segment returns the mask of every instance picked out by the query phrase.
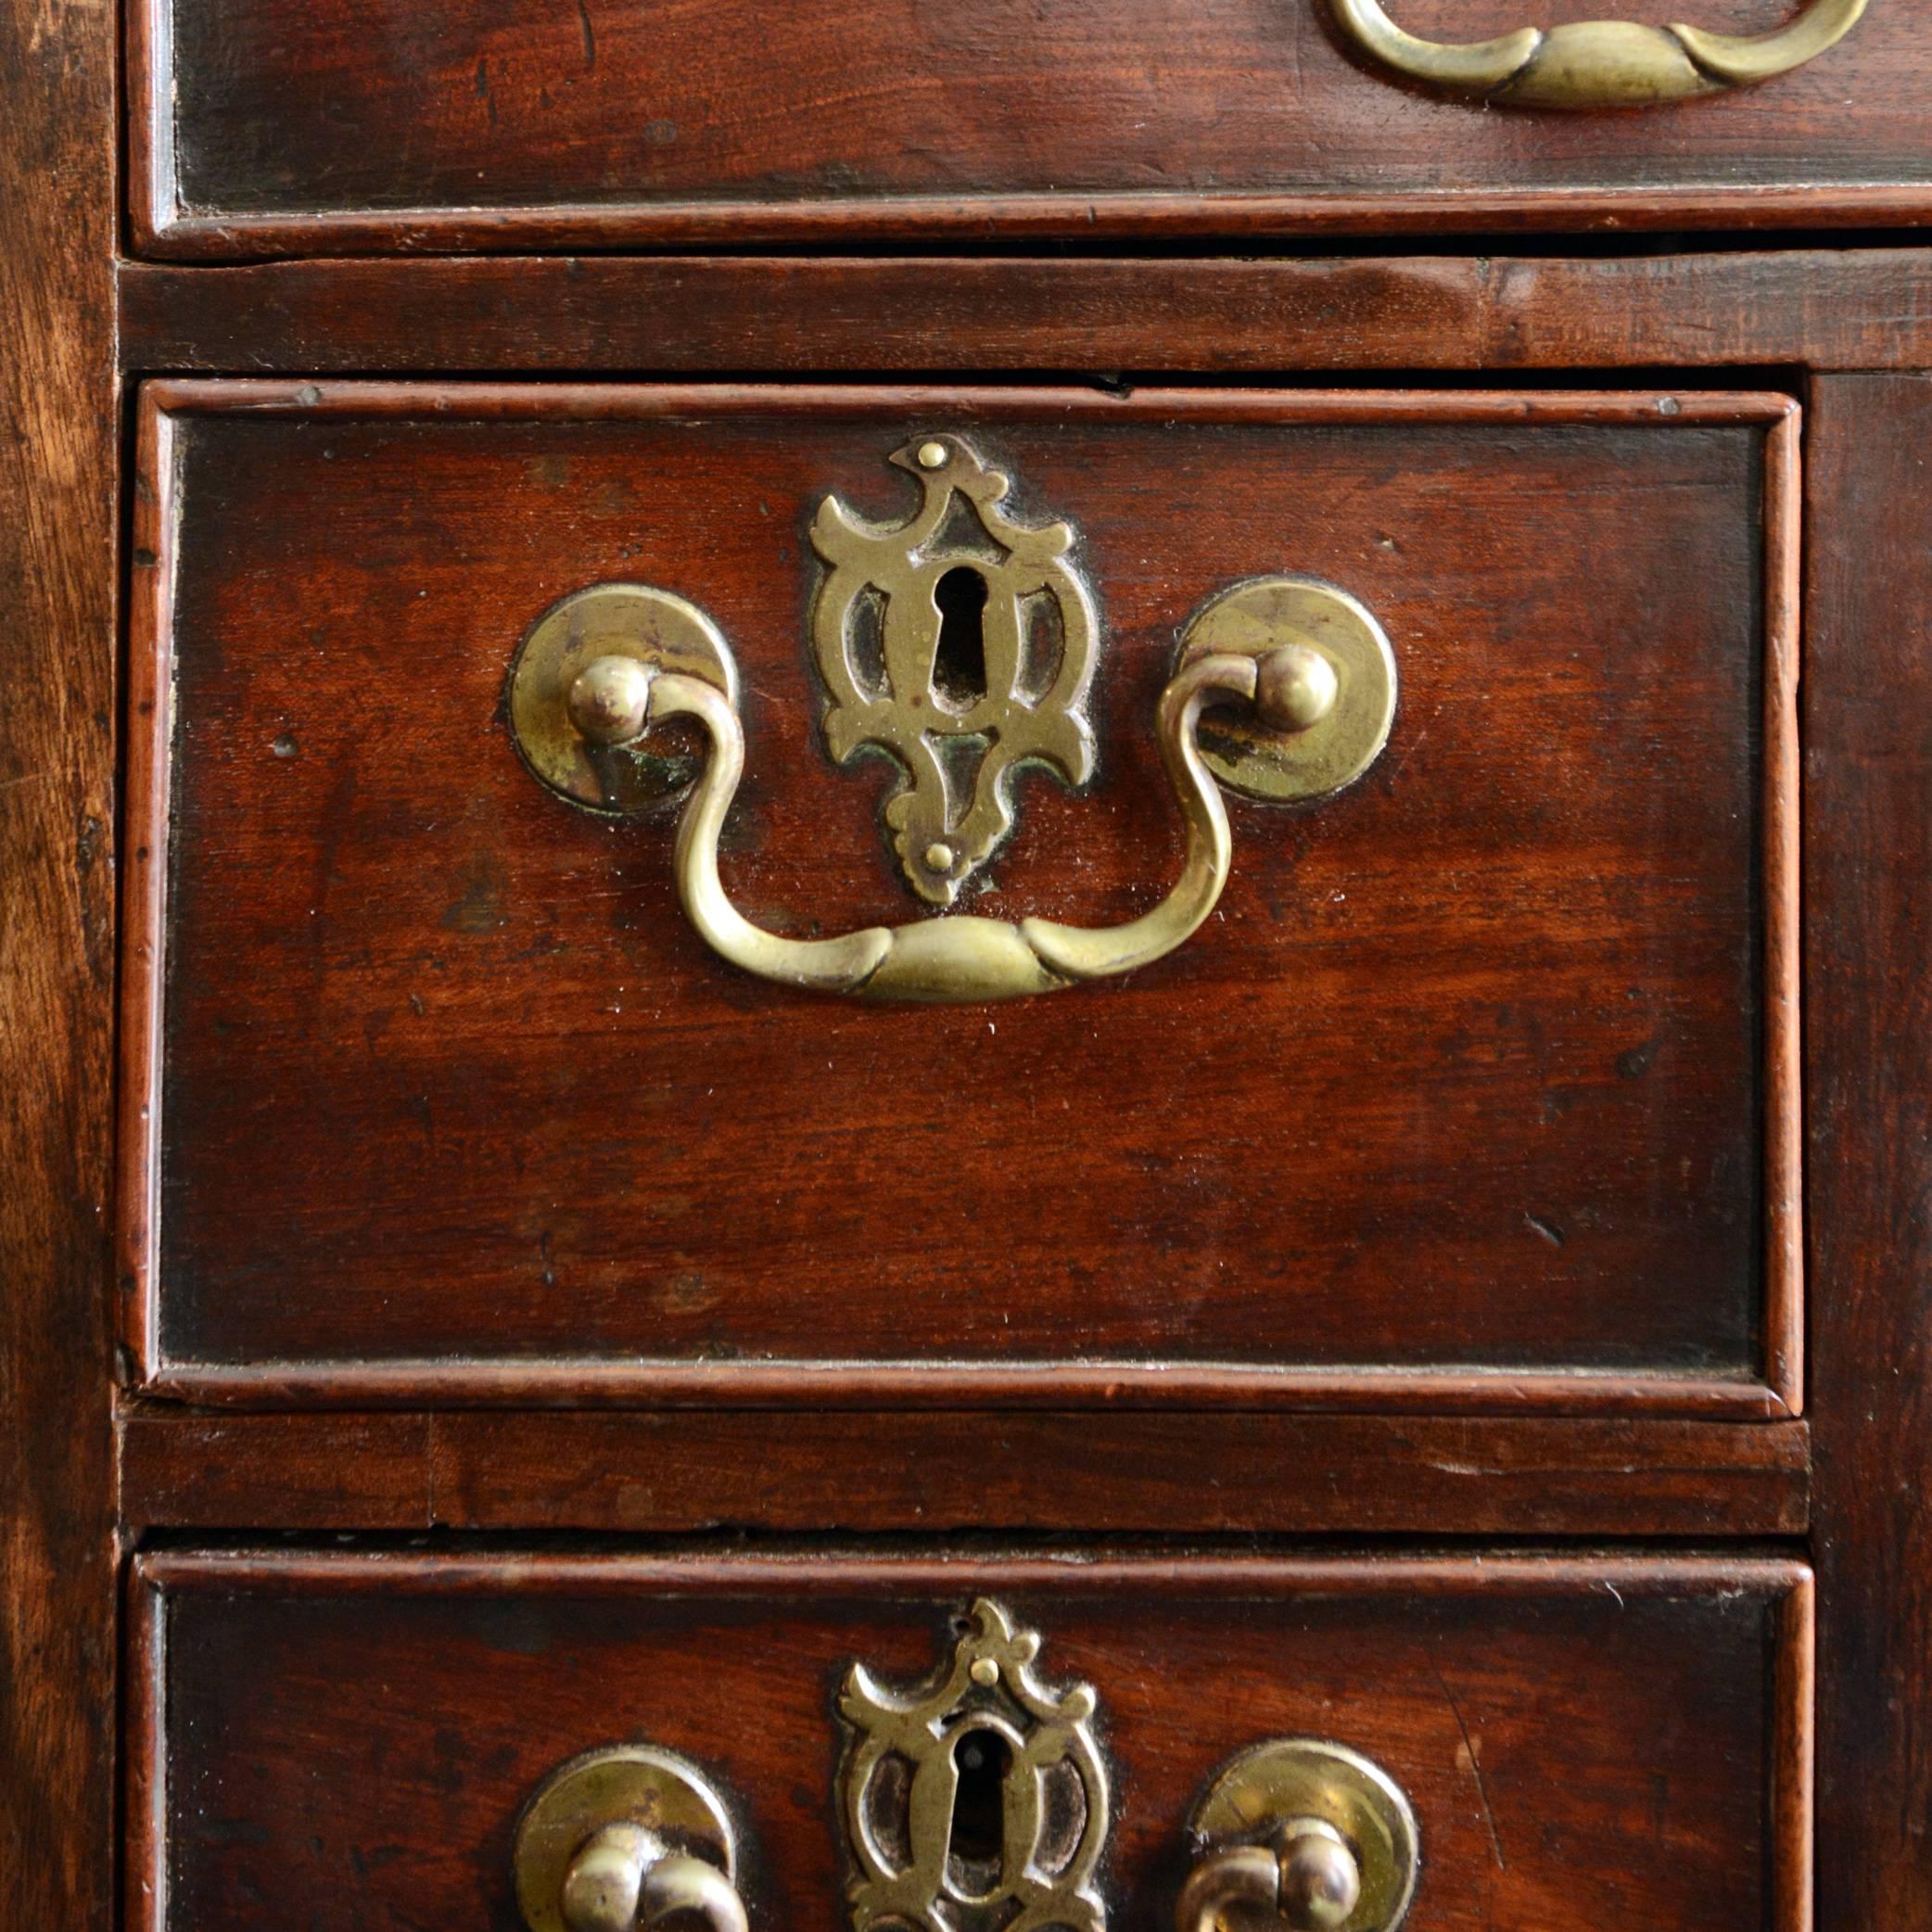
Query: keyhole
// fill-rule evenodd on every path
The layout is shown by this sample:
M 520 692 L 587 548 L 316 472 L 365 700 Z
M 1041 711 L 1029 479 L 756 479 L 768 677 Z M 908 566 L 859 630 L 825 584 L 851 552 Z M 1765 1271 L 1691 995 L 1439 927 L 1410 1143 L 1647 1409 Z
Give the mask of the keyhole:
M 960 566 L 942 574 L 934 589 L 934 599 L 941 619 L 934 661 L 934 684 L 938 697 L 952 709 L 965 711 L 985 696 L 987 687 L 983 618 L 988 593 L 985 577 L 972 566 Z
M 975 1729 L 965 1732 L 953 1748 L 957 1779 L 949 1851 L 974 1895 L 989 1891 L 999 1882 L 1002 1874 L 1005 1828 L 1005 1783 L 1011 1765 L 1011 1751 L 1007 1740 L 992 1730 Z

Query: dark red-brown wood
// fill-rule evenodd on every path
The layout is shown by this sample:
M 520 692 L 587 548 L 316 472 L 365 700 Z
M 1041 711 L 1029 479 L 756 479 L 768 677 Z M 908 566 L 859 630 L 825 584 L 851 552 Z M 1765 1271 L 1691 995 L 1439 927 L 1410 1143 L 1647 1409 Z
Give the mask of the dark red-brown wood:
M 330 391 L 286 386 L 159 391 L 143 432 L 155 532 L 134 654 L 136 706 L 172 689 L 174 707 L 131 760 L 139 915 L 130 922 L 124 1241 L 155 1328 L 134 1332 L 157 1384 L 214 1395 L 618 1397 L 642 1390 L 734 1400 L 1142 1397 L 1775 1409 L 1799 1394 L 1788 878 L 1790 404 L 1771 398 L 1095 397 L 1065 392 Z M 1364 787 L 1313 812 L 1239 811 L 1234 884 L 1193 946 L 1126 984 L 1000 1009 L 877 1010 L 761 986 L 710 956 L 675 907 L 665 822 L 610 827 L 556 804 L 526 776 L 495 716 L 515 635 L 564 591 L 620 575 L 667 584 L 709 607 L 742 656 L 752 773 L 729 834 L 728 884 L 758 918 L 832 930 L 912 916 L 877 831 L 878 782 L 832 769 L 816 745 L 799 530 L 826 489 L 887 516 L 906 495 L 884 456 L 933 423 L 969 427 L 1008 461 L 1032 503 L 1074 520 L 1110 630 L 1098 703 L 1104 772 L 1090 800 L 1036 783 L 983 911 L 1108 922 L 1140 908 L 1172 871 L 1175 833 L 1148 723 L 1186 614 L 1238 578 L 1290 567 L 1344 583 L 1388 622 L 1405 671 L 1405 707 L 1391 751 Z
M 960 0 L 945 8 L 896 0 L 733 0 L 635 8 L 596 0 L 546 9 L 442 0 L 135 0 L 131 14 L 131 189 L 140 250 L 206 256 L 785 240 L 841 244 L 895 236 L 1220 235 L 1907 222 L 1932 212 L 1932 167 L 1924 135 L 1932 86 L 1918 9 L 1878 4 L 1840 46 L 1795 73 L 1724 98 L 1642 112 L 1531 113 L 1489 109 L 1412 88 L 1351 54 L 1320 0 L 1126 0 L 1044 7 L 1025 0 Z M 1416 33 L 1459 40 L 1600 12 L 1600 0 L 1404 0 L 1399 18 Z M 1791 17 L 1791 0 L 1704 0 L 1697 18 L 1718 31 L 1762 32 Z
M 746 1841 L 744 1886 L 755 1923 L 828 1932 L 845 1925 L 833 1778 L 843 1743 L 833 1701 L 847 1665 L 862 1659 L 887 1684 L 918 1684 L 950 1651 L 951 1618 L 988 1593 L 1042 1634 L 1041 1676 L 1093 1684 L 1116 1803 L 1103 1885 L 1117 1924 L 1163 1924 L 1188 1864 L 1183 1828 L 1189 1804 L 1228 1757 L 1271 1735 L 1333 1736 L 1382 1762 L 1411 1796 L 1426 1856 L 1416 1921 L 1439 1932 L 1800 1932 L 1809 1923 L 1809 1577 L 1799 1564 L 1765 1560 L 1551 1557 L 1483 1561 L 981 1558 L 952 1563 L 295 1557 L 148 1558 L 137 1587 L 156 1594 L 159 1654 L 137 1624 L 136 1673 L 153 1656 L 159 1678 L 141 1695 L 129 1882 L 132 1932 L 222 1932 L 260 1924 L 265 1908 L 314 1932 L 462 1924 L 515 1932 L 510 1837 L 523 1799 L 556 1765 L 591 1746 L 641 1736 L 690 1756 L 728 1791 Z M 172 1830 L 163 1892 L 151 1832 Z
M 1820 1892 L 1822 1932 L 1932 1926 L 1932 1748 L 1926 1724 L 1932 1651 L 1932 1328 L 1926 1287 L 1932 1271 L 1932 665 L 1926 628 L 1932 592 L 1932 379 L 1837 378 L 1817 385 L 1813 425 L 1806 734 L 1808 966 L 1812 1252 L 1820 1297 L 1813 1323 L 1824 1677 L 1822 1682 Z
M 1584 123 L 1539 122 L 1423 102 L 1341 61 L 1315 0 L 1283 0 L 1276 51 L 1317 32 L 1304 101 L 1261 68 L 1217 95 L 1266 99 L 1229 131 L 1252 184 L 1163 180 L 1098 197 L 895 200 L 876 175 L 741 208 L 656 198 L 655 177 L 605 207 L 362 221 L 173 222 L 168 251 L 554 246 L 771 234 L 838 244 L 914 230 L 961 250 L 1075 227 L 1073 257 L 314 260 L 227 267 L 120 264 L 121 366 L 315 378 L 376 374 L 1185 375 L 1628 371 L 1778 388 L 1811 371 L 1932 367 L 1932 254 L 1905 248 L 1494 258 L 1105 260 L 1145 233 L 1295 248 L 1315 229 L 1415 236 L 1459 229 L 1920 222 L 1927 213 L 1924 22 L 1905 0 L 1880 0 L 1852 43 L 1807 75 L 1740 100 Z M 108 1932 L 117 1850 L 107 1319 L 115 531 L 129 527 L 137 595 L 149 598 L 163 529 L 150 501 L 114 502 L 115 8 L 25 3 L 0 25 L 0 1920 Z M 425 1413 L 425 1399 L 520 1392 L 459 1362 L 447 1379 L 357 1370 L 390 1414 L 214 1415 L 143 1402 L 121 1430 L 128 1531 L 684 1532 L 750 1525 L 801 1536 L 917 1532 L 935 1554 L 965 1544 L 958 1530 L 1508 1537 L 1798 1536 L 1805 1527 L 1807 1425 L 1428 1416 L 820 1414 Z M 1926 1529 L 1926 995 L 1932 955 L 1920 883 L 1932 867 L 1925 626 L 1932 393 L 1923 377 L 1812 385 L 1808 774 L 1812 1310 L 1817 1559 L 1824 1582 L 1822 1932 L 1914 1932 L 1932 1924 L 1932 1760 L 1924 1744 L 1932 1617 L 1932 1532 Z M 1445 128 L 1499 174 L 1300 193 L 1278 172 L 1327 165 L 1252 136 L 1339 89 L 1401 132 Z M 132 1925 L 146 1923 L 157 1819 L 149 1756 L 165 1623 L 145 1582 L 131 1591 L 126 1694 Z M 1470 1767 L 1435 1765 L 1470 1871 L 1516 1849 L 1517 1806 L 1479 1710 Z M 1355 1375 L 1351 1400 L 1372 1406 L 1561 1402 L 1563 1379 Z M 420 97 L 498 119 L 500 184 L 530 152 L 517 72 L 436 72 L 402 73 Z M 1649 1826 L 1631 1812 L 1614 1839 L 1563 1843 L 1563 1886 L 1519 1921 L 1565 1932 Z M 982 159 L 1023 167 L 1069 128 L 1022 130 L 1006 98 L 921 156 L 883 145 L 857 161 L 889 173 L 979 140 Z M 745 146 L 759 103 L 747 92 L 714 127 L 660 145 L 626 102 L 586 139 L 687 159 Z M 1592 1402 L 1779 1410 L 1731 1379 L 1595 1376 Z M 301 140 L 373 94 L 286 86 L 259 60 L 226 76 Z M 527 41 L 540 64 L 578 28 L 486 6 L 408 11 L 415 28 Z M 1646 1679 L 1649 1652 L 1618 1651 L 1612 1732 L 1652 1715 L 1671 1756 L 1679 1708 Z M 1797 1710 L 1809 1697 L 1804 1592 L 1786 1595 L 1765 1695 Z M 199 1375 L 202 1392 L 260 1401 L 343 1398 L 323 1369 Z M 1201 107 L 1191 71 L 1145 126 L 1108 122 L 1100 166 L 1130 164 Z M 1803 1842 L 1805 1740 L 1795 1723 L 1769 1745 L 1774 1828 Z M 448 161 L 451 126 L 431 116 L 351 157 L 371 171 Z M 208 1624 L 200 1668 L 238 1708 L 268 1650 Z M 1405 24 L 1468 32 L 1528 17 L 1512 0 L 1404 0 Z M 530 1400 L 634 1400 L 637 1382 L 566 1365 L 520 1385 Z M 1741 1710 L 1757 1627 L 1680 1700 L 1692 1711 Z M 900 1585 L 909 1672 L 935 1643 L 933 1572 Z M 1629 188 L 1517 172 L 1562 150 L 1653 178 Z M 502 1659 L 429 1671 L 411 1691 L 461 1711 Z M 831 106 L 850 133 L 922 112 L 916 86 Z M 314 1688 L 313 1707 L 346 1723 L 385 1682 L 374 1667 Z M 255 1801 L 271 1804 L 316 1770 L 292 1731 Z M 1784 0 L 1699 0 L 1710 24 L 1770 25 Z M 1522 1642 L 1520 1607 L 1466 1617 L 1467 1644 Z M 693 1376 L 769 1397 L 785 1373 L 724 1362 Z M 608 22 L 589 0 L 608 88 L 638 19 Z M 1166 33 L 1225 15 L 1149 4 L 1138 14 Z M 396 1810 L 389 1841 L 415 1851 L 431 1799 Z M 1802 1860 L 1779 1862 L 1786 1922 L 1801 1923 Z M 336 180 L 279 162 L 283 191 L 337 193 Z M 778 86 L 823 71 L 869 64 L 815 49 Z M 1145 1654 L 1087 1636 L 1094 1676 Z M 271 0 L 302 35 L 344 14 Z M 1799 170 L 1817 188 L 1749 186 L 1750 170 Z M 377 1597 L 410 1569 L 390 1560 L 351 1579 Z M 999 1558 L 977 1574 L 1034 1591 L 1038 1573 Z M 1629 1600 L 1644 1560 L 1589 1573 Z M 241 1631 L 237 1579 L 223 1569 L 213 1605 Z M 344 71 L 370 79 L 379 49 L 343 41 Z M 1757 1770 L 1711 1752 L 1701 1789 Z M 181 0 L 247 29 L 267 11 Z M 133 201 L 144 185 L 137 30 Z M 1206 1372 L 1178 1394 L 1244 1399 Z M 777 140 L 810 143 L 828 125 L 797 116 Z M 1120 64 L 1104 44 L 1080 54 L 1099 83 Z M 251 1926 L 281 1906 L 227 1899 Z M 1440 1710 L 1422 1743 L 1455 1748 Z M 1364 1671 L 1332 1698 L 1340 1729 Z M 1433 1659 L 1468 1718 L 1458 1668 Z M 1158 1594 L 1117 1571 L 1096 1586 Z
M 111 6 L 27 3 L 0 10 L 0 1924 L 100 1932 L 113 1924 L 114 1714 L 111 1332 L 108 1289 L 113 931 L 116 486 L 117 441 L 112 306 L 117 21 Z
M 1809 1523 L 1808 1427 L 1633 1419 L 926 1413 L 916 1418 L 916 1454 L 882 1455 L 883 1423 L 875 1415 L 683 1413 L 184 1414 L 150 1405 L 121 1422 L 121 1508 L 129 1530 L 685 1532 L 732 1527 L 787 1532 L 947 1532 L 958 1528 L 1055 1532 L 1274 1533 L 1690 1538 L 1801 1536 Z
M 445 372 L 665 375 L 845 372 L 1141 372 L 1265 375 L 1291 371 L 1503 371 L 1763 367 L 1869 368 L 1932 365 L 1932 255 L 1901 249 L 1815 249 L 1584 259 L 1426 255 L 1363 259 L 697 258 L 604 257 L 275 261 L 229 267 L 124 263 L 120 277 L 121 353 L 129 369 L 369 373 L 421 367 Z

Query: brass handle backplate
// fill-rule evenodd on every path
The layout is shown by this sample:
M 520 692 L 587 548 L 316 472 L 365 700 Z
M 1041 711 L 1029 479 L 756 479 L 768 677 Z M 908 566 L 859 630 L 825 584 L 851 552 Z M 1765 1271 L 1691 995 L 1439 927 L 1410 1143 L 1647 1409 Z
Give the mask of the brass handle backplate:
M 1187 829 L 1181 876 L 1158 905 L 1139 918 L 1108 929 L 959 914 L 805 940 L 758 928 L 733 907 L 718 877 L 718 838 L 745 767 L 736 667 L 721 632 L 695 604 L 654 586 L 604 585 L 573 594 L 545 613 L 526 640 L 511 676 L 511 726 L 531 771 L 560 795 L 595 811 L 641 811 L 679 775 L 649 751 L 652 728 L 680 717 L 701 726 L 709 748 L 682 812 L 673 861 L 680 901 L 690 921 L 718 955 L 754 975 L 799 988 L 883 1000 L 939 1002 L 1023 998 L 1130 972 L 1174 951 L 1211 916 L 1229 875 L 1232 836 L 1217 783 L 1272 801 L 1319 798 L 1358 778 L 1386 744 L 1397 697 L 1394 658 L 1379 625 L 1354 598 L 1311 579 L 1281 577 L 1240 583 L 1201 610 L 1184 634 L 1177 667 L 1156 705 L 1157 742 Z M 1245 706 L 1202 744 L 1202 708 L 1219 699 Z M 952 860 L 935 837 L 926 857 L 943 873 Z
M 514 1856 L 519 1904 L 529 1932 L 642 1932 L 674 1917 L 703 1919 L 706 1932 L 747 1932 L 747 1914 L 735 1886 L 736 1848 L 731 1825 L 720 1800 L 696 1768 L 672 1754 L 643 1745 L 594 1750 L 564 1765 L 534 1794 L 518 1824 Z
M 1474 95 L 1493 104 L 1533 108 L 1583 110 L 1651 106 L 1690 99 L 1766 81 L 1796 69 L 1835 45 L 1860 20 L 1868 0 L 1814 0 L 1783 29 L 1755 36 L 1726 35 L 1683 25 L 1657 27 L 1624 21 L 1576 22 L 1547 30 L 1528 27 L 1482 42 L 1449 44 L 1423 40 L 1398 28 L 1377 0 L 1330 0 L 1341 29 L 1366 53 L 1406 77 L 1446 92 Z
M 1291 1932 L 1394 1932 L 1405 1916 L 1415 1892 L 1420 1849 L 1414 1812 L 1400 1787 L 1379 1765 L 1345 1747 L 1316 1739 L 1285 1739 L 1258 1745 L 1225 1767 L 1193 1812 L 1188 1827 L 1198 1858 L 1176 1902 L 1176 1932 L 1258 1932 L 1286 1926 Z

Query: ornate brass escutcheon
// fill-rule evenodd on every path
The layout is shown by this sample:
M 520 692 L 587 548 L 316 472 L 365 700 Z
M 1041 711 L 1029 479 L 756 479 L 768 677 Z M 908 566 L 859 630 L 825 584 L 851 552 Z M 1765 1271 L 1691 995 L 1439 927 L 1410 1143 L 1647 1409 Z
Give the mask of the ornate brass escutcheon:
M 1269 1740 L 1225 1765 L 1191 1815 L 1188 1829 L 1197 1860 L 1176 1902 L 1176 1932 L 1385 1932 L 1401 1926 L 1413 1898 L 1420 1856 L 1415 1815 L 1402 1789 L 1378 1764 L 1343 1746 L 1315 1738 Z
M 673 860 L 680 902 L 693 925 L 718 955 L 759 977 L 804 988 L 876 999 L 930 1002 L 1021 998 L 1131 972 L 1174 951 L 1211 916 L 1227 880 L 1233 850 L 1220 784 L 1258 800 L 1315 801 L 1354 782 L 1383 749 L 1395 710 L 1394 655 L 1373 615 L 1345 592 L 1307 577 L 1250 578 L 1212 600 L 1184 629 L 1177 664 L 1157 704 L 1153 731 L 1187 833 L 1179 879 L 1142 915 L 1108 929 L 961 915 L 820 937 L 795 938 L 756 926 L 732 906 L 718 874 L 718 840 L 746 760 L 735 663 L 721 631 L 696 604 L 655 586 L 605 583 L 569 594 L 540 615 L 516 651 L 507 698 L 512 733 L 530 772 L 559 796 L 585 809 L 627 816 L 686 794 Z M 1083 712 L 1097 638 L 1090 597 L 1066 561 L 1068 525 L 1021 526 L 999 510 L 1009 485 L 957 435 L 915 438 L 891 459 L 924 479 L 922 506 L 903 526 L 871 526 L 830 497 L 820 505 L 813 540 L 833 567 L 813 605 L 814 651 L 833 699 L 824 721 L 829 747 L 842 760 L 870 747 L 893 756 L 906 776 L 884 813 L 907 880 L 929 902 L 946 905 L 1011 829 L 1010 776 L 1023 763 L 1045 763 L 1075 784 L 1091 769 L 1091 731 Z M 965 574 L 972 595 L 972 647 L 947 655 L 946 587 Z M 654 749 L 653 727 L 693 719 L 710 743 L 702 763 Z
M 848 1890 L 854 1932 L 894 1926 L 931 1932 L 1103 1932 L 1105 1909 L 1090 1882 L 1109 1829 L 1109 1782 L 1091 1729 L 1097 1699 L 1087 1684 L 1050 1691 L 1033 1672 L 1040 1639 L 993 1601 L 975 1602 L 948 1665 L 926 1686 L 897 1694 L 880 1685 L 861 1663 L 852 1665 L 839 1704 L 852 1735 L 839 1777 L 839 1802 L 854 1872 Z
M 812 543 L 831 568 L 816 595 L 810 622 L 815 658 L 832 698 L 822 726 L 832 755 L 843 765 L 869 748 L 890 753 L 905 775 L 883 809 L 895 849 L 910 886 L 928 902 L 946 906 L 1010 832 L 1012 772 L 1024 764 L 1047 766 L 1075 786 L 1093 770 L 1093 734 L 1084 708 L 1094 668 L 1096 619 L 1088 591 L 1067 559 L 1074 533 L 1065 522 L 1023 527 L 1000 509 L 1010 485 L 959 436 L 916 439 L 888 459 L 920 477 L 923 501 L 909 519 L 891 527 L 864 520 L 833 495 L 822 501 L 812 526 Z M 948 651 L 948 628 L 965 633 Z

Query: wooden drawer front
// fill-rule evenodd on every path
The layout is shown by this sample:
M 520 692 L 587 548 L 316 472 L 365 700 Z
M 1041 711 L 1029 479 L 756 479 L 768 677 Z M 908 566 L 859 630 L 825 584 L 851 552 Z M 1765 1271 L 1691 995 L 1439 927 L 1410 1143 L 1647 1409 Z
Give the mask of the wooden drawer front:
M 181 1557 L 146 1558 L 138 1577 L 131 1886 L 140 1932 L 238 1932 L 272 1918 L 319 1932 L 382 1932 L 420 1926 L 518 1926 L 511 1853 L 519 1808 L 553 1770 L 586 1749 L 634 1740 L 666 1748 L 703 1769 L 732 1811 L 752 1926 L 843 1932 L 845 1865 L 834 1789 L 844 1738 L 837 1697 L 854 1660 L 894 1692 L 931 1681 L 975 1598 L 990 1597 L 1042 1638 L 1036 1674 L 1049 1688 L 1087 1683 L 1112 1816 L 1095 1884 L 1113 1925 L 1167 1925 L 1189 1857 L 1183 1826 L 1214 1773 L 1240 1750 L 1276 1736 L 1329 1738 L 1379 1763 L 1412 1803 L 1422 1849 L 1415 1932 L 1798 1932 L 1807 1923 L 1810 1626 L 1809 1574 L 1788 1562 L 1698 1560 L 874 1562 Z
M 825 0 L 616 7 L 598 0 L 540 10 L 426 0 L 138 0 L 133 9 L 133 190 L 137 244 L 171 255 L 856 238 L 948 234 L 1306 233 L 1310 228 L 1649 226 L 1735 222 L 1924 219 L 1932 209 L 1932 75 L 1922 10 L 1906 0 L 1876 0 L 1841 44 L 1760 86 L 1635 112 L 1501 110 L 1409 84 L 1349 43 L 1327 0 L 1103 0 L 1043 8 L 1028 0 L 977 0 L 947 8 Z M 1657 9 L 1582 0 L 1390 0 L 1398 25 L 1426 38 L 1458 42 L 1622 11 L 1646 21 Z M 1751 34 L 1784 26 L 1798 10 L 1790 0 L 1707 0 L 1685 11 L 1707 32 Z
M 1762 1412 L 1798 1395 L 1789 859 L 1794 660 L 1786 627 L 1796 417 L 1779 399 L 522 389 L 204 384 L 146 391 L 137 578 L 124 1226 L 133 1345 L 152 1381 L 209 1395 L 694 1393 L 753 1401 L 940 1396 L 1646 1404 Z M 891 522 L 917 499 L 888 453 L 939 428 L 975 439 L 1038 515 L 1067 517 L 1098 607 L 1097 777 L 1085 793 L 1031 775 L 977 913 L 1104 925 L 1145 912 L 1179 868 L 1177 820 L 1151 724 L 1185 620 L 1234 581 L 1288 569 L 1341 585 L 1386 625 L 1403 681 L 1393 737 L 1364 782 L 1315 807 L 1233 806 L 1233 874 L 1218 912 L 1181 951 L 1125 979 L 1006 1004 L 874 1007 L 761 984 L 713 956 L 680 910 L 671 877 L 675 813 L 614 823 L 563 804 L 526 771 L 502 721 L 506 668 L 524 631 L 563 594 L 613 578 L 667 586 L 711 613 L 741 668 L 749 776 L 725 833 L 725 885 L 754 918 L 794 934 L 922 921 L 879 825 L 884 767 L 828 758 L 806 612 L 820 573 L 804 528 L 828 491 Z

